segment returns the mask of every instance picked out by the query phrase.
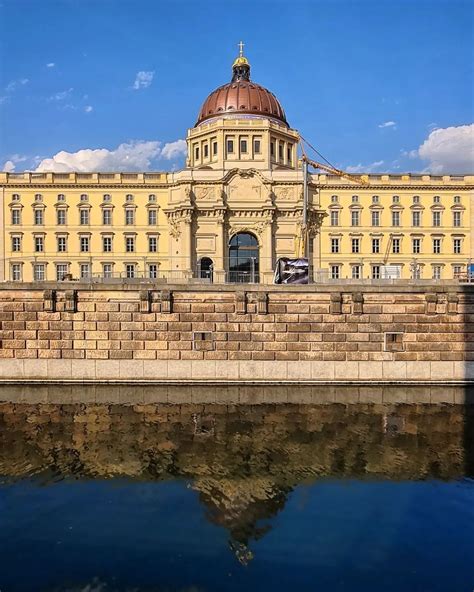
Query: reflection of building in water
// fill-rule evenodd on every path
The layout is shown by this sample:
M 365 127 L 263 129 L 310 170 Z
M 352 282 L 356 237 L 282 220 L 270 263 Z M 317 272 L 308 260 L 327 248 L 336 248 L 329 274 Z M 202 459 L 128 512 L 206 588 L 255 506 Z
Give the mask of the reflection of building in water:
M 62 475 L 78 478 L 127 476 L 134 479 L 162 480 L 180 477 L 193 480 L 193 487 L 206 507 L 209 520 L 228 529 L 233 550 L 240 561 L 247 563 L 252 555 L 249 546 L 269 530 L 272 518 L 284 507 L 288 493 L 299 484 L 325 476 L 357 478 L 376 476 L 392 479 L 458 478 L 472 473 L 474 406 L 404 405 L 244 405 L 227 407 L 220 405 L 165 405 L 161 404 L 128 406 L 91 404 L 85 405 L 20 405 L 0 403 L 0 475 L 16 478 L 37 474 L 44 482 Z
M 254 557 L 249 548 L 250 543 L 261 538 L 271 529 L 271 525 L 268 521 L 284 508 L 286 500 L 291 488 L 287 486 L 279 488 L 271 477 L 266 478 L 249 476 L 235 479 L 197 478 L 192 487 L 200 493 L 200 499 L 208 509 L 207 515 L 211 522 L 225 528 L 230 533 L 230 546 L 240 562 L 246 564 Z

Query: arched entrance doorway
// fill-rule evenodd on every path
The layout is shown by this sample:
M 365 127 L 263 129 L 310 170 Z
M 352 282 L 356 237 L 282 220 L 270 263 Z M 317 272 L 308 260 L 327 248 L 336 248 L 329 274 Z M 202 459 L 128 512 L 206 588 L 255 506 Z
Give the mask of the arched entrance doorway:
M 259 247 L 257 239 L 253 234 L 246 232 L 241 232 L 234 235 L 229 242 L 229 268 L 228 281 L 236 283 L 259 283 Z
M 199 277 L 202 279 L 209 279 L 212 283 L 213 279 L 213 262 L 211 258 L 207 257 L 202 257 L 199 263 Z

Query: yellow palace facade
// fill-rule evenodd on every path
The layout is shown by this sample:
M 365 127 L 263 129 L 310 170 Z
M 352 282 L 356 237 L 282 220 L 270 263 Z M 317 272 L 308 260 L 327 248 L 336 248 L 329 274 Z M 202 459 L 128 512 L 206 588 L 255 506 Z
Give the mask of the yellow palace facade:
M 242 53 L 233 64 L 232 80 L 213 91 L 202 105 L 196 124 L 187 133 L 188 154 L 185 169 L 171 173 L 0 173 L 0 229 L 0 281 L 32 281 L 101 278 L 105 280 L 145 277 L 150 279 L 183 280 L 202 278 L 216 282 L 252 282 L 271 283 L 277 258 L 297 256 L 301 246 L 304 205 L 303 172 L 298 157 L 299 133 L 289 126 L 284 110 L 275 95 L 250 79 L 250 66 Z M 392 175 L 363 175 L 361 184 L 335 174 L 311 174 L 308 179 L 307 218 L 307 250 L 312 280 L 325 280 L 397 278 L 449 279 L 465 275 L 473 250 L 473 214 L 474 176 Z

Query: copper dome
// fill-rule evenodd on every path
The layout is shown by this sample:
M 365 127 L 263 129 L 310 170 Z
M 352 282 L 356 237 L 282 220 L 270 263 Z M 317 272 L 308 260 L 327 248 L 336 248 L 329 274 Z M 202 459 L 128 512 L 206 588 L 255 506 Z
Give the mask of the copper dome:
M 209 119 L 236 114 L 244 114 L 274 119 L 288 126 L 284 110 L 275 95 L 262 86 L 250 80 L 250 66 L 247 60 L 242 55 L 233 63 L 233 76 L 231 82 L 219 87 L 208 96 L 200 110 L 196 126 Z

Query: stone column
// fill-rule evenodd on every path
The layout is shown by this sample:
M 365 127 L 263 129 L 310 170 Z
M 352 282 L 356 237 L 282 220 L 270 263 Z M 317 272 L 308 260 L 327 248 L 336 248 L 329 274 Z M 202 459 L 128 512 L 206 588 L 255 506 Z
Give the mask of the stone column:
M 224 218 L 217 218 L 217 224 L 216 247 L 214 263 L 214 282 L 219 283 L 224 283 L 225 281 L 226 257 L 229 255 L 226 251 L 225 222 Z
M 273 235 L 272 231 L 273 227 L 272 222 L 268 221 L 261 235 L 260 264 L 260 282 L 267 284 L 272 283 L 272 279 L 274 271 L 273 266 Z
M 320 231 L 317 231 L 313 233 L 312 232 L 310 240 L 312 240 L 312 262 L 311 262 L 313 269 L 313 281 L 318 281 L 319 271 L 321 268 L 321 253 L 320 244 L 321 236 Z

